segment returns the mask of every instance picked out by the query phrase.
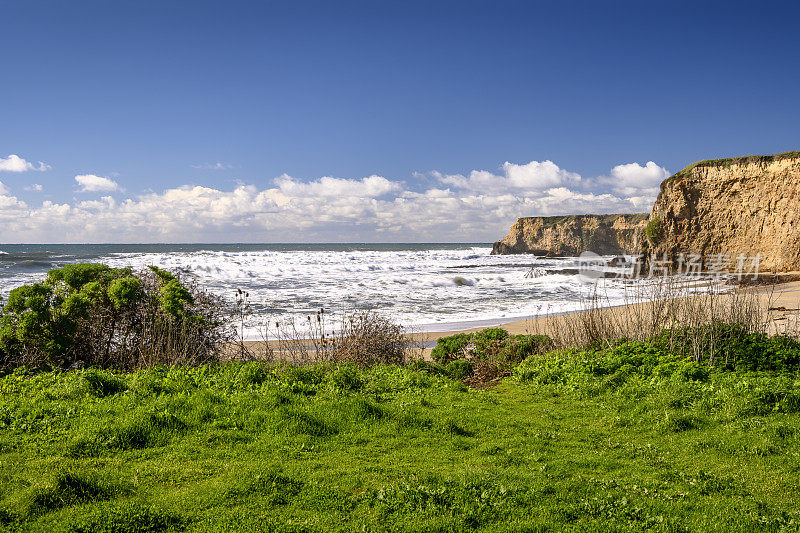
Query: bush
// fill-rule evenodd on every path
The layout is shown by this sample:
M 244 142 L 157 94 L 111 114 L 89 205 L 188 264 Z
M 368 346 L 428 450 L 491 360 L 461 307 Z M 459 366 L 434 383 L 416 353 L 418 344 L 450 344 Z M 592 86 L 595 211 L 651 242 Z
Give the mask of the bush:
M 509 338 L 509 333 L 505 330 L 501 328 L 488 328 L 472 334 L 472 342 L 474 346 L 473 353 L 479 357 L 484 356 L 491 349 L 499 345 L 504 345 L 506 340 Z
M 431 356 L 437 363 L 444 365 L 454 360 L 464 358 L 471 343 L 472 335 L 461 333 L 455 335 L 439 338 L 435 347 L 432 349 Z
M 473 374 L 473 363 L 470 361 L 461 359 L 463 360 L 454 360 L 447 364 L 445 368 L 446 373 L 451 379 L 458 380 L 462 380 Z
M 647 223 L 645 230 L 645 235 L 648 241 L 651 245 L 655 245 L 659 243 L 663 236 L 663 231 L 660 219 L 657 217 L 655 217 Z
M 411 344 L 402 327 L 388 318 L 372 312 L 363 312 L 351 316 L 344 320 L 339 334 L 330 340 L 334 362 L 340 362 L 353 363 L 362 367 L 368 367 L 379 364 L 403 364 Z
M 224 307 L 219 299 L 186 284 L 173 274 L 154 267 L 141 272 L 134 272 L 129 268 L 116 269 L 100 264 L 68 264 L 49 271 L 44 281 L 12 289 L 0 316 L 0 363 L 5 368 L 20 366 L 62 368 L 77 366 L 117 367 L 127 369 L 164 363 L 206 362 L 218 357 L 221 343 L 230 339 L 232 331 L 226 329 Z
M 432 357 L 448 376 L 454 379 L 459 379 L 477 383 L 492 381 L 500 377 L 509 375 L 514 366 L 533 354 L 540 354 L 553 349 L 553 341 L 547 335 L 511 335 L 503 328 L 488 328 L 474 333 L 462 333 L 446 337 L 439 338 L 431 353 Z
M 800 342 L 789 337 L 779 335 L 771 337 L 764 333 L 752 333 L 744 325 L 735 323 L 731 324 L 717 323 L 709 325 L 665 330 L 650 340 L 660 348 L 674 354 L 692 358 L 699 363 L 726 370 L 767 371 L 797 371 L 800 367 Z

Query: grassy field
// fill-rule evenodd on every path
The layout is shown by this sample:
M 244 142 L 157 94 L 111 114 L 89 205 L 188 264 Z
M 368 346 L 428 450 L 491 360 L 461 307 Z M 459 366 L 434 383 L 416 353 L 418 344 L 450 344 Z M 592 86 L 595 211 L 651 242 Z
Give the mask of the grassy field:
M 709 371 L 706 367 L 667 357 L 647 343 L 627 343 L 608 351 L 554 352 L 529 358 L 497 387 L 477 391 L 438 373 L 432 365 L 374 367 L 366 371 L 343 365 L 300 367 L 235 363 L 196 367 L 162 367 L 124 375 L 96 370 L 35 373 L 16 372 L 0 377 L 0 527 L 13 531 L 506 531 L 797 531 L 800 527 L 800 386 L 797 375 L 778 372 Z

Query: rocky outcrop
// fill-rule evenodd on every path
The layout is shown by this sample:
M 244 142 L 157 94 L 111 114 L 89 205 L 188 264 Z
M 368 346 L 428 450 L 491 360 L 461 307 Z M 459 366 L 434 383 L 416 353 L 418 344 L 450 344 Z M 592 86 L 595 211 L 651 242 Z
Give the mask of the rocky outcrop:
M 509 234 L 500 241 L 494 243 L 492 254 L 529 254 L 553 256 L 576 256 L 585 251 L 591 251 L 603 255 L 635 253 L 642 247 L 644 231 L 648 219 L 648 214 L 617 214 L 615 215 L 575 215 L 544 217 L 527 217 L 518 219 L 511 227 Z
M 733 267 L 739 254 L 748 257 L 761 256 L 760 269 L 778 272 L 800 269 L 800 151 L 769 156 L 757 156 L 705 161 L 693 164 L 664 181 L 646 230 L 645 252 L 661 257 L 665 254 L 675 262 L 681 254 L 698 254 L 707 263 L 715 257 L 725 260 L 726 256 L 730 256 L 729 268 Z

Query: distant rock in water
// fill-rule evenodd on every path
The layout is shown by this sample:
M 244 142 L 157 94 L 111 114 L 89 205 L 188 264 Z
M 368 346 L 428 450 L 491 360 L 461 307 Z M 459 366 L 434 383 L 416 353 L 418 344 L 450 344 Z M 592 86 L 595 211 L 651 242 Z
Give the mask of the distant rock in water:
M 748 257 L 761 256 L 760 269 L 778 272 L 800 270 L 800 152 L 789 152 L 783 154 L 703 161 L 689 166 L 663 182 L 646 231 L 646 252 L 661 257 L 665 254 L 674 261 L 680 254 L 696 254 L 708 262 L 720 254 L 730 255 L 729 270 L 740 254 Z
M 633 254 L 640 251 L 644 238 L 644 231 L 647 224 L 648 214 L 615 214 L 611 215 L 575 215 L 544 217 L 527 217 L 518 219 L 511 227 L 509 234 L 500 241 L 494 243 L 492 254 L 531 254 L 549 256 L 576 256 L 585 251 L 591 251 L 601 255 Z

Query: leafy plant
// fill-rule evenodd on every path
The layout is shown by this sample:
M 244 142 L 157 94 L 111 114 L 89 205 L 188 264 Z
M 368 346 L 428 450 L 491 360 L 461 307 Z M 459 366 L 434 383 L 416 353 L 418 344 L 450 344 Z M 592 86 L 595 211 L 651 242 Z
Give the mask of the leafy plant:
M 663 237 L 663 230 L 662 226 L 661 221 L 658 217 L 653 217 L 647 224 L 645 228 L 645 235 L 648 241 L 651 245 L 655 245 L 659 243 Z
M 129 268 L 114 269 L 102 264 L 67 264 L 49 272 L 43 281 L 12 289 L 0 317 L 0 355 L 5 368 L 25 365 L 33 367 L 110 366 L 129 368 L 166 362 L 205 361 L 217 357 L 221 344 L 231 336 L 224 322 L 225 308 L 218 299 L 182 282 L 177 276 L 156 267 L 140 272 L 134 272 Z

